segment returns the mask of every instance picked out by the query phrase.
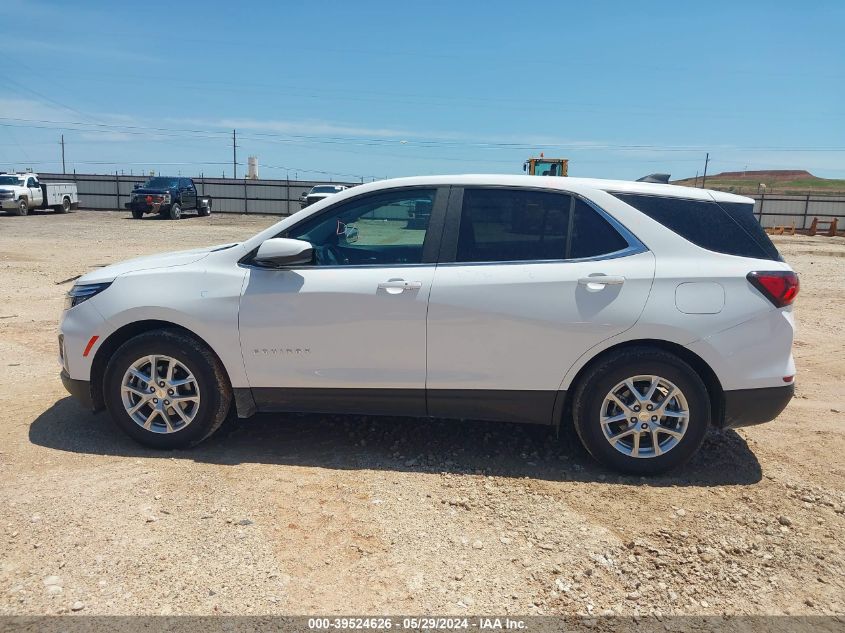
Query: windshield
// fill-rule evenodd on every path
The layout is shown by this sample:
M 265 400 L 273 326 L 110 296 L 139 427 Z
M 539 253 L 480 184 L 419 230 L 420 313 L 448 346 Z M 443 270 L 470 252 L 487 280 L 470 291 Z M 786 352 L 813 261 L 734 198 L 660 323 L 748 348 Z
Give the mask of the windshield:
M 337 186 L 331 185 L 333 186 L 316 186 L 312 188 L 311 192 L 312 194 L 317 193 L 336 193 L 342 190 L 342 186 Z
M 143 186 L 145 188 L 174 188 L 178 186 L 178 178 L 159 177 L 155 177 L 147 181 Z
M 4 175 L 0 177 L 0 185 L 24 186 L 24 181 L 16 176 L 12 175 Z

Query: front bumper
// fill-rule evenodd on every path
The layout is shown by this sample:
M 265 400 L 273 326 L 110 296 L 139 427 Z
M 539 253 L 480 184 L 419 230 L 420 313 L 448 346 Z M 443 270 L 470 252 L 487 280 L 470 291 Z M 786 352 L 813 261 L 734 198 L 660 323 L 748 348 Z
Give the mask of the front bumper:
M 13 198 L 5 198 L 0 200 L 0 207 L 4 210 L 14 210 L 18 208 L 19 202 Z
M 794 382 L 789 385 L 774 387 L 724 391 L 724 415 L 722 428 L 734 428 L 759 424 L 773 420 L 784 410 L 794 395 L 795 386 Z
M 69 393 L 83 404 L 87 408 L 93 409 L 93 403 L 90 382 L 88 381 L 72 379 L 64 368 L 60 374 L 62 382 L 65 388 Z
M 125 208 L 131 210 L 138 210 L 144 213 L 154 213 L 169 212 L 172 203 L 149 204 L 142 200 L 140 201 L 125 203 Z

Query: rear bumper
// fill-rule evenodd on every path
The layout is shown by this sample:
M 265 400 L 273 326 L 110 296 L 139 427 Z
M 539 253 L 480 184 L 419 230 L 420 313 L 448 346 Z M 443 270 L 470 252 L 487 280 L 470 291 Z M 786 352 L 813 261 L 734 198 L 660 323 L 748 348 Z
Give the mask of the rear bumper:
M 63 369 L 60 374 L 62 382 L 65 388 L 69 393 L 83 404 L 86 408 L 93 408 L 93 403 L 90 385 L 90 381 L 72 379 L 67 372 Z
M 724 416 L 722 428 L 734 428 L 759 424 L 773 420 L 784 410 L 794 395 L 795 387 L 794 383 L 778 387 L 774 387 L 724 391 Z

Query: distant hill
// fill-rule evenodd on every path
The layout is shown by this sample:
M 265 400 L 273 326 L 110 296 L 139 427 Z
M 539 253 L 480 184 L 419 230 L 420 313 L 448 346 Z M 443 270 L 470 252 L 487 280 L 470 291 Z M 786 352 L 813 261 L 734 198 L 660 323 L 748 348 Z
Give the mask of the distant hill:
M 845 195 L 845 179 L 827 179 L 817 177 L 805 170 L 764 170 L 760 171 L 738 171 L 724 172 L 708 176 L 706 182 L 706 188 L 742 194 L 757 194 L 760 183 L 766 184 L 765 192 L 783 194 Z M 696 178 L 689 178 L 673 181 L 672 184 L 687 186 L 701 186 L 701 177 Z

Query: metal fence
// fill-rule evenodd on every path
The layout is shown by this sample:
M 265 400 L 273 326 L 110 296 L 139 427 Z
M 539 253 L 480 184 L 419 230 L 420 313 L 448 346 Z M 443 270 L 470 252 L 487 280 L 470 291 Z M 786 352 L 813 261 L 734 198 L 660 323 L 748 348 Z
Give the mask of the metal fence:
M 193 178 L 199 194 L 213 197 L 212 208 L 214 212 L 233 213 L 288 215 L 300 210 L 299 196 L 317 184 L 352 184 L 356 183 L 291 180 L 259 180 L 210 178 Z M 141 184 L 149 178 L 144 176 L 81 174 L 38 173 L 43 182 L 76 182 L 81 208 L 99 210 L 123 210 L 136 184 Z
M 208 195 L 213 197 L 213 212 L 289 215 L 300 209 L 299 196 L 316 184 L 351 184 L 355 183 L 290 180 L 258 180 L 211 178 L 194 178 L 200 195 Z M 755 195 L 754 213 L 764 227 L 795 224 L 797 229 L 807 229 L 815 216 L 825 220 L 839 218 L 839 226 L 845 226 L 845 196 L 824 196 L 808 194 L 804 196 L 786 195 Z M 123 209 L 135 185 L 145 182 L 146 176 L 40 173 L 40 178 L 45 182 L 70 181 L 77 183 L 81 208 L 108 210 Z
M 837 218 L 840 227 L 845 225 L 845 196 L 815 196 L 808 194 L 803 196 L 785 195 L 768 195 L 752 196 L 755 200 L 754 211 L 757 218 L 764 227 L 793 225 L 798 229 L 808 229 L 814 217 L 824 220 L 830 220 Z

